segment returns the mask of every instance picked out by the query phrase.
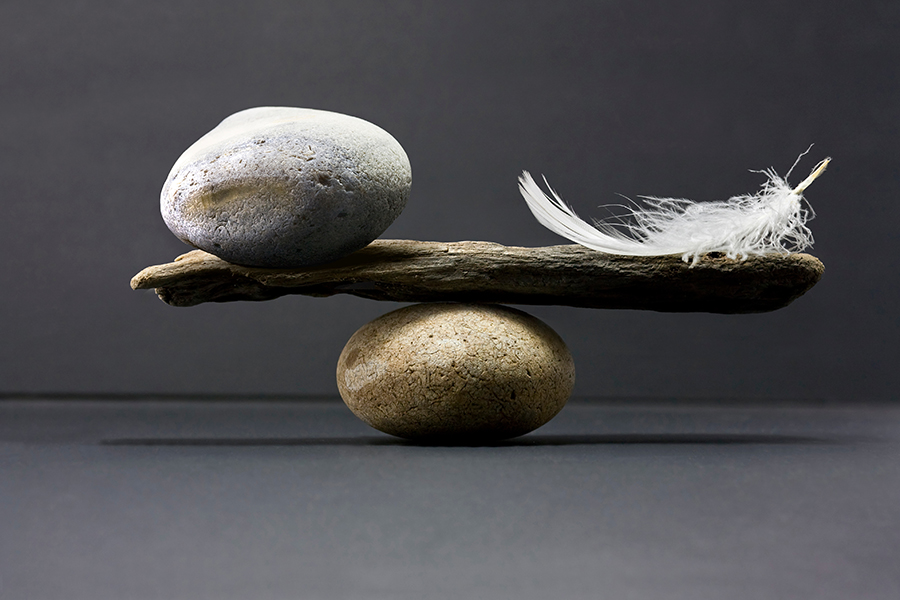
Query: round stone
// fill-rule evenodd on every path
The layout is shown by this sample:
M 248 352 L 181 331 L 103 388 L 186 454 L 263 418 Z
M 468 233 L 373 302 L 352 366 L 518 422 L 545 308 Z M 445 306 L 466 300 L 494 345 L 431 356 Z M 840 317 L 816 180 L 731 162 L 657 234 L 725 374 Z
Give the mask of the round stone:
M 405 207 L 411 186 L 411 167 L 404 149 L 389 133 L 362 119 L 326 111 L 286 107 L 261 107 L 241 111 L 229 117 L 187 149 L 172 168 L 161 194 L 161 213 L 166 224 L 179 239 L 229 262 L 247 266 L 289 268 L 334 261 L 363 247 L 383 233 Z
M 572 391 L 575 376 L 573 359 L 561 337 L 542 321 L 516 309 L 494 305 L 436 303 L 414 305 L 388 313 L 365 325 L 352 336 L 341 353 L 337 368 L 337 384 L 343 400 L 358 417 L 380 431 L 412 440 L 458 442 L 499 440 L 522 435 L 545 424 L 561 410 Z

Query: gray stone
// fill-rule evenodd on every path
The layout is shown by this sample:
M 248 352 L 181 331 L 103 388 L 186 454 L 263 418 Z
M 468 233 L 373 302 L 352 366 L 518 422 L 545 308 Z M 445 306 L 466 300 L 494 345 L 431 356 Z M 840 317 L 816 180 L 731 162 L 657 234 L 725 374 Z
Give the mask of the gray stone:
M 378 430 L 404 438 L 428 442 L 489 442 L 523 435 L 552 419 L 563 408 L 574 386 L 575 373 L 573 359 L 561 338 L 547 325 L 528 314 L 504 306 L 436 303 L 414 305 L 388 313 L 365 325 L 351 337 L 340 356 L 337 368 L 337 384 L 342 397 L 354 414 Z
M 590 308 L 617 308 L 680 312 L 748 313 L 771 311 L 786 306 L 817 284 L 825 269 L 820 260 L 807 254 L 776 254 L 748 257 L 745 261 L 709 254 L 692 267 L 677 256 L 635 257 L 604 254 L 575 244 L 534 248 L 512 247 L 486 242 L 431 242 L 408 240 L 377 240 L 365 248 L 334 263 L 299 269 L 259 269 L 237 266 L 200 251 L 188 253 L 167 264 L 145 268 L 130 281 L 133 289 L 155 289 L 160 298 L 173 306 L 190 306 L 210 301 L 267 300 L 290 294 L 325 296 L 344 293 L 377 300 L 412 302 L 439 301 L 484 302 L 511 304 L 553 304 Z
M 376 238 L 397 218 L 407 202 L 411 184 L 411 165 L 402 147 L 390 134 L 370 123 L 354 117 L 320 110 L 284 107 L 263 107 L 244 110 L 229 117 L 187 149 L 174 165 L 161 193 L 161 210 L 165 223 L 179 239 L 232 263 L 258 267 L 297 267 L 335 260 L 362 248 Z

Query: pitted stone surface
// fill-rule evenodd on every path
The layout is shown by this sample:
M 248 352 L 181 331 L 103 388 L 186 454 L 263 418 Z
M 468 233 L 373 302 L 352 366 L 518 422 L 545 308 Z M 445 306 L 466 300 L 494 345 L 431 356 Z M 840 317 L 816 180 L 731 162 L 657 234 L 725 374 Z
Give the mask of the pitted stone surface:
M 358 118 L 320 110 L 285 107 L 261 107 L 241 111 L 229 117 L 191 146 L 175 163 L 161 192 L 161 210 L 165 223 L 179 239 L 237 265 L 261 267 L 291 268 L 333 261 L 362 248 L 380 235 L 399 215 L 407 201 L 411 184 L 411 169 L 407 155 L 395 138 L 377 126 Z
M 495 305 L 437 303 L 412 305 L 379 317 L 356 332 L 347 343 L 337 363 L 337 385 L 346 404 L 359 418 L 378 430 L 407 439 L 455 442 L 500 440 L 522 435 L 543 425 L 561 410 L 574 387 L 574 362 L 564 342 L 548 325 L 521 311 Z

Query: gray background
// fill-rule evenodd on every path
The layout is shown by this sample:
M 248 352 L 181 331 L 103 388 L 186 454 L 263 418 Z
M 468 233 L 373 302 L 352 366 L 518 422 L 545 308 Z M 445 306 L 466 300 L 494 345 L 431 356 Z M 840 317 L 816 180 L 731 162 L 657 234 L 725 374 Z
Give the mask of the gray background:
M 383 237 L 449 241 L 471 239 L 529 246 L 562 243 L 533 219 L 517 192 L 516 177 L 522 169 L 546 174 L 556 189 L 585 217 L 623 193 L 717 199 L 756 190 L 762 179 L 748 170 L 773 166 L 783 174 L 810 143 L 817 144 L 796 172 L 794 182 L 826 155 L 835 158 L 826 175 L 806 193 L 818 215 L 811 225 L 827 272 L 818 287 L 783 311 L 751 316 L 680 315 L 551 307 L 528 310 L 555 328 L 569 344 L 579 369 L 575 395 L 712 398 L 894 400 L 898 294 L 894 269 L 900 174 L 896 166 L 900 3 L 891 1 L 827 2 L 766 0 L 754 2 L 401 2 L 33 1 L 0 5 L 0 174 L 3 214 L 0 224 L 0 393 L 163 393 L 334 394 L 334 362 L 346 340 L 359 326 L 396 306 L 351 298 L 285 298 L 261 304 L 242 303 L 175 309 L 127 285 L 133 273 L 189 250 L 168 232 L 158 213 L 158 194 L 171 165 L 192 142 L 232 112 L 258 105 L 302 106 L 344 112 L 372 121 L 392 133 L 406 148 L 413 166 L 413 192 L 407 209 Z

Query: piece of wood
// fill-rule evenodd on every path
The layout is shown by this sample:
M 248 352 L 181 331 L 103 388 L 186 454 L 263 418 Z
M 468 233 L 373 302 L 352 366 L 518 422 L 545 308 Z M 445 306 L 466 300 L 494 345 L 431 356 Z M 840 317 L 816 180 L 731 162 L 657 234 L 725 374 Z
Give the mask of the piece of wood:
M 810 289 L 820 278 L 825 268 L 818 259 L 807 254 L 775 254 L 736 260 L 717 254 L 707 255 L 693 268 L 678 256 L 636 257 L 603 254 L 576 244 L 533 248 L 510 247 L 488 242 L 469 241 L 448 243 L 405 240 L 377 240 L 369 246 L 333 263 L 297 269 L 267 269 L 236 266 L 198 249 L 178 257 L 174 262 L 145 268 L 131 280 L 132 289 L 154 289 L 161 299 L 174 306 L 191 306 L 206 302 L 249 300 L 260 301 L 293 294 L 324 297 L 344 293 L 370 299 L 407 302 L 452 301 L 487 303 L 564 305 L 591 308 L 640 309 L 670 312 L 758 313 L 783 308 Z

